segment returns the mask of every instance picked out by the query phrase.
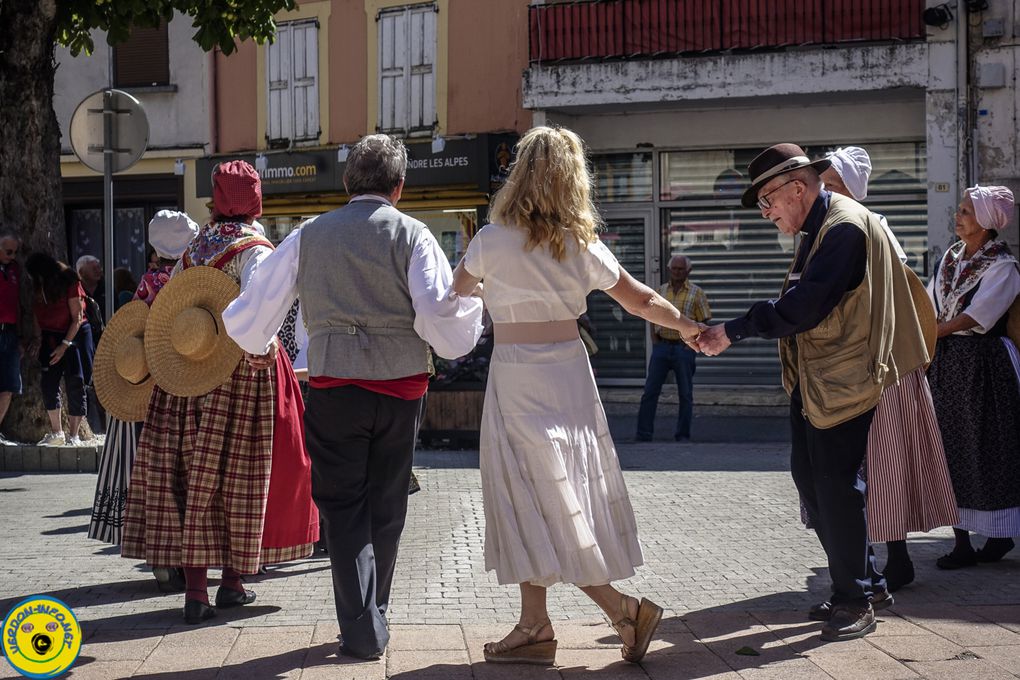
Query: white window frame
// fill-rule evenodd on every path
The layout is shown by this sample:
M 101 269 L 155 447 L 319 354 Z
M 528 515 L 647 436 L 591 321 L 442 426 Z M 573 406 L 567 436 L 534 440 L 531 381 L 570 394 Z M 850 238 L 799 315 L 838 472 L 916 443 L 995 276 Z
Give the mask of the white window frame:
M 275 41 L 266 47 L 266 138 L 270 145 L 286 140 L 289 144 L 302 143 L 318 143 L 321 136 L 319 101 L 319 22 L 317 18 L 311 18 L 278 23 Z
M 378 71 L 377 77 L 378 99 L 377 131 L 404 134 L 410 136 L 430 136 L 437 127 L 436 89 L 438 40 L 437 27 L 438 4 L 433 2 L 384 8 L 377 13 Z

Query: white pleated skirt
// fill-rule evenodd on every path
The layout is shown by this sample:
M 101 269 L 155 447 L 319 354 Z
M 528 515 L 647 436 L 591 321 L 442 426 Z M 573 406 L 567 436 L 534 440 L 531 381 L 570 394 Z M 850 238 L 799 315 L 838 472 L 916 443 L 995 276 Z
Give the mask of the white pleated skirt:
M 496 345 L 492 356 L 481 424 L 480 464 L 486 525 L 485 556 L 486 570 L 495 570 L 499 584 L 528 583 L 545 587 L 561 582 L 585 586 L 601 585 L 632 576 L 643 561 L 632 508 L 584 344 L 576 341 L 546 344 Z

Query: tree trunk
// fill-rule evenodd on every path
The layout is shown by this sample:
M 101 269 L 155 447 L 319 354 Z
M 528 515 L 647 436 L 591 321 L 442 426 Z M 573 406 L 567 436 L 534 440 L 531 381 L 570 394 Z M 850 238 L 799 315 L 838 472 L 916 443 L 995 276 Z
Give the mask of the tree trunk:
M 54 57 L 57 17 L 57 0 L 0 0 L 0 153 L 0 229 L 14 232 L 22 241 L 20 261 L 30 252 L 45 251 L 63 261 L 66 257 L 66 237 L 60 174 L 60 130 L 53 107 L 55 64 Z M 24 383 L 22 396 L 13 398 L 3 432 L 22 441 L 35 442 L 45 433 L 47 420 L 42 404 L 36 357 L 26 355 L 22 363 Z M 19 327 L 23 337 L 27 337 L 32 327 L 30 312 L 26 305 Z

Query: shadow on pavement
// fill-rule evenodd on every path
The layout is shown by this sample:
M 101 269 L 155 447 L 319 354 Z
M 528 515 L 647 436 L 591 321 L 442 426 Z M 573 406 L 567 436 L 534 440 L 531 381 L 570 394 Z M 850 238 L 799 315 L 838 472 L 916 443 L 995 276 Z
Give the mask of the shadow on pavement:
M 40 532 L 40 535 L 47 536 L 53 536 L 73 534 L 82 533 L 86 533 L 90 525 L 86 524 L 84 525 L 80 525 L 64 527 Z
M 73 510 L 69 510 L 57 515 L 53 515 L 45 516 L 46 519 L 53 518 L 78 517 L 91 517 L 93 509 L 90 507 Z
M 224 626 L 279 612 L 283 608 L 273 605 L 252 605 L 217 610 L 217 616 L 202 624 L 188 625 L 183 622 L 183 594 L 179 594 L 167 600 L 167 608 L 158 611 L 142 612 L 83 621 L 81 625 L 85 634 L 86 645 L 93 636 L 100 634 L 103 642 L 135 640 L 151 637 L 166 636 Z

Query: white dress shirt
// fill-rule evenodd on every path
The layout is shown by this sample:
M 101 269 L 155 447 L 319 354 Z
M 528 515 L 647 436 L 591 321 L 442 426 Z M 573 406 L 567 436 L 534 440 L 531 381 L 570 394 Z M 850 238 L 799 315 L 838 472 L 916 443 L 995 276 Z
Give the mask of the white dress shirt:
M 453 274 L 445 255 L 431 231 L 423 228 L 414 244 L 407 271 L 408 284 L 415 316 L 413 326 L 417 334 L 430 345 L 440 357 L 452 359 L 465 355 L 472 350 L 481 334 L 482 302 L 479 298 L 459 296 L 452 291 Z M 251 258 L 256 264 L 249 277 L 242 277 L 242 294 L 223 311 L 223 319 L 228 333 L 243 350 L 259 355 L 266 353 L 273 338 L 279 330 L 288 311 L 298 295 L 297 281 L 302 227 L 298 226 L 268 257 Z M 374 196 L 356 196 L 350 200 L 385 200 Z M 365 281 L 364 286 L 372 285 L 372 281 Z

